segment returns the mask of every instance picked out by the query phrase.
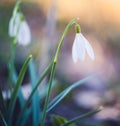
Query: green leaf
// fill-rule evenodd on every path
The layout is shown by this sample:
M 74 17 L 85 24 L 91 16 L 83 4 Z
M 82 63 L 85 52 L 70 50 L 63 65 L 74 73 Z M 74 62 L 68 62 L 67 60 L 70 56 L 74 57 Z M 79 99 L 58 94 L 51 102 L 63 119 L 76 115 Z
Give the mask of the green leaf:
M 53 63 L 53 60 L 52 60 L 48 67 L 47 67 L 38 81 L 36 85 L 33 89 L 25 104 L 20 113 L 18 119 L 16 123 L 16 126 L 20 126 L 19 125 L 22 119 L 22 117 L 25 112 L 27 108 L 27 106 L 31 100 L 32 98 L 32 97 L 41 83 L 50 71 Z
M 47 83 L 44 88 L 45 89 L 40 91 L 42 92 L 39 94 L 39 100 L 40 100 L 46 96 L 49 86 L 49 83 Z M 57 81 L 54 79 L 52 85 L 52 87 L 53 89 Z
M 45 121 L 46 117 L 48 104 L 50 95 L 52 88 L 53 80 L 55 72 L 56 64 L 56 62 L 53 62 L 50 76 L 49 83 L 48 91 L 45 99 L 45 102 L 42 115 L 42 118 L 40 122 L 41 124 L 39 125 L 44 126 Z
M 14 111 L 15 104 L 17 97 L 19 89 L 23 80 L 23 78 L 27 69 L 30 59 L 31 61 L 32 55 L 31 55 L 26 59 L 25 63 L 24 63 L 22 68 L 18 77 L 18 79 L 15 86 L 11 95 L 11 97 L 8 109 L 9 116 L 8 119 L 9 124 L 11 124 L 11 120 L 13 113 L 13 109 Z
M 26 126 L 26 124 L 28 121 L 30 117 L 31 111 L 32 111 L 30 106 L 26 111 L 23 116 L 23 119 L 21 123 L 21 126 Z
M 15 54 L 16 46 L 15 41 L 16 43 L 16 38 L 14 38 L 12 43 L 11 46 L 10 58 L 8 64 L 9 72 L 8 81 L 8 85 L 6 86 L 9 86 L 9 89 L 12 89 L 12 85 L 11 84 L 13 80 L 12 81 L 13 77 L 12 79 L 13 74 L 14 66 L 15 68 L 14 64 Z
M 25 100 L 23 95 L 22 92 L 21 87 L 20 87 L 18 92 L 18 96 L 20 103 L 20 104 L 22 108 L 25 103 Z M 17 78 L 17 74 L 15 68 L 13 71 L 12 79 L 15 84 L 16 84 L 18 76 Z
M 68 121 L 67 120 L 67 119 L 61 116 L 52 115 L 51 117 L 51 121 L 53 126 L 60 126 Z M 68 126 L 75 126 L 75 124 L 71 124 Z
M 56 106 L 64 97 L 74 89 L 83 84 L 91 78 L 91 76 L 87 77 L 73 84 L 67 88 L 58 95 L 49 103 L 47 111 L 48 112 Z
M 68 121 L 61 125 L 62 126 L 68 126 L 73 123 L 81 119 L 83 119 L 93 115 L 97 113 L 103 109 L 103 107 L 101 106 L 97 108 L 86 113 L 76 117 Z
M 40 112 L 39 97 L 37 90 L 36 91 L 33 96 L 32 101 L 32 118 L 33 126 L 37 126 L 39 122 L 39 118 L 41 114 Z M 37 72 L 35 68 L 35 64 L 33 60 L 34 59 L 32 59 L 29 65 L 30 80 L 31 82 L 32 89 L 37 85 L 35 85 L 37 82 L 37 75 L 36 74 Z

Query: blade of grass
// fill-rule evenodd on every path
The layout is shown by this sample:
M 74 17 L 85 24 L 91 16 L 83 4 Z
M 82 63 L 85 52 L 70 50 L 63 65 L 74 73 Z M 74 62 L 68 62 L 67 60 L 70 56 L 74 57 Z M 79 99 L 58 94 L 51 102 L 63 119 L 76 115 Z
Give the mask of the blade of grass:
M 22 93 L 21 86 L 18 92 L 18 96 L 20 103 L 20 104 L 22 108 L 25 103 L 25 100 Z M 16 84 L 18 76 L 17 77 L 17 73 L 15 69 L 13 71 L 12 79 L 14 83 L 15 84 Z
M 26 122 L 28 122 L 32 109 L 31 111 L 31 107 L 27 109 L 23 116 L 23 119 L 20 126 L 26 126 Z M 37 125 L 36 124 L 36 126 L 37 126 Z
M 45 86 L 45 89 L 42 91 L 41 91 L 39 99 L 40 100 L 44 97 L 46 96 L 49 86 L 49 84 L 48 82 Z M 54 88 L 55 84 L 56 84 L 56 80 L 53 80 L 52 88 Z
M 45 103 L 43 111 L 42 118 L 40 122 L 41 124 L 39 125 L 44 126 L 44 124 L 47 112 L 46 110 L 47 110 L 49 99 L 52 87 L 53 79 L 55 73 L 56 63 L 54 60 L 52 67 L 51 74 L 50 75 L 49 86 L 48 91 L 46 96 Z
M 81 85 L 82 84 L 83 84 L 91 78 L 91 76 L 87 77 L 73 84 L 67 88 L 58 95 L 49 103 L 47 111 L 48 112 L 56 106 L 64 97 L 74 89 Z
M 54 61 L 52 66 L 51 75 L 50 73 L 49 87 L 48 92 L 46 96 L 45 103 L 43 111 L 42 118 L 40 123 L 42 123 L 39 125 L 44 126 L 45 120 L 46 117 L 48 104 L 51 91 L 52 87 L 52 82 L 54 77 L 56 66 L 58 59 L 59 54 L 62 46 L 63 41 L 69 29 L 69 28 L 79 19 L 75 18 L 71 20 L 67 25 L 64 31 L 63 32 L 63 33 L 58 44 L 58 46 L 55 54 Z
M 21 122 L 22 118 L 22 116 L 26 110 L 27 107 L 32 98 L 32 97 L 37 89 L 40 85 L 41 83 L 48 74 L 50 71 L 53 63 L 53 59 L 51 62 L 45 70 L 42 75 L 38 81 L 36 85 L 33 89 L 25 104 L 19 115 L 18 119 L 16 123 L 16 126 L 19 126 Z
M 39 107 L 40 109 L 39 100 L 39 96 L 37 90 L 36 91 L 33 96 L 32 99 L 32 120 L 33 126 L 37 126 L 38 124 L 40 115 L 41 115 L 40 111 Z M 30 78 L 32 89 L 34 88 L 37 80 L 36 70 L 34 60 L 33 62 L 33 58 L 30 62 L 29 67 Z
M 11 95 L 10 104 L 9 102 L 8 111 L 9 115 L 8 120 L 8 124 L 11 125 L 11 120 L 13 112 L 15 105 L 15 101 L 16 103 L 17 95 L 19 90 L 19 86 L 20 87 L 23 80 L 24 75 L 26 71 L 30 60 L 31 60 L 32 56 L 31 54 L 26 60 L 25 63 L 24 63 L 19 75 L 15 86 Z
M 11 92 L 12 90 L 12 81 L 13 83 L 12 78 L 14 66 L 15 53 L 16 47 L 16 38 L 13 38 L 13 43 L 12 41 L 11 47 L 10 58 L 8 64 L 9 73 L 8 78 L 8 86 L 7 84 L 8 87 L 6 88 L 10 89 Z
M 68 126 L 73 123 L 77 121 L 78 120 L 86 118 L 95 114 L 104 109 L 103 108 L 102 106 L 99 107 L 86 113 L 76 117 L 68 121 L 61 125 L 62 126 Z
M 1 112 L 0 110 L 0 116 L 3 122 L 4 126 L 8 126 L 6 122 L 2 113 Z

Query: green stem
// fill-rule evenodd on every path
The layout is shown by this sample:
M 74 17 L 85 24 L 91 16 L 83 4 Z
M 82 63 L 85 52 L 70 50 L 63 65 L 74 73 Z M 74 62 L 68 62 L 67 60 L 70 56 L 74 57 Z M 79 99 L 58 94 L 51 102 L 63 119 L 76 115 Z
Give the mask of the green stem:
M 13 73 L 14 69 L 14 64 L 15 54 L 17 39 L 16 35 L 13 39 L 13 41 L 11 45 L 11 52 L 9 53 L 11 53 L 10 57 L 9 66 L 9 74 L 8 83 L 9 87 L 11 87 L 10 83 L 13 81 L 12 78 Z M 19 6 L 21 2 L 21 0 L 18 0 L 16 4 L 15 5 L 13 12 L 13 14 L 14 20 L 15 20 L 17 12 L 18 12 Z M 18 30 L 19 32 L 19 29 Z M 18 34 L 18 33 L 17 32 L 17 34 Z
M 101 106 L 96 109 L 84 114 L 80 116 L 78 116 L 74 118 L 69 121 L 68 121 L 61 125 L 62 126 L 68 126 L 73 123 L 77 121 L 78 120 L 88 117 L 97 113 L 103 109 L 103 107 Z
M 11 45 L 11 49 L 10 52 L 11 50 L 10 55 L 9 65 L 8 63 L 9 70 L 8 83 L 8 88 L 7 86 L 8 89 L 7 90 L 11 89 L 12 86 L 11 83 L 14 82 L 12 77 L 14 70 L 14 65 L 15 53 L 17 40 L 17 36 L 16 38 L 17 34 L 15 37 L 14 35 L 13 41 Z M 21 0 L 18 0 L 16 4 L 15 5 L 13 12 L 13 17 L 15 22 L 16 15 L 18 11 L 20 3 L 21 3 Z M 18 31 L 19 31 L 19 30 L 18 29 Z
M 52 82 L 54 77 L 56 66 L 57 60 L 58 62 L 58 57 L 60 52 L 63 41 L 69 29 L 76 21 L 77 20 L 79 19 L 76 18 L 74 19 L 72 19 L 67 25 L 65 29 L 59 42 L 57 50 L 55 55 L 53 64 L 50 77 L 49 84 L 48 92 L 45 100 L 45 105 L 44 106 L 42 118 L 41 122 L 41 126 L 44 126 L 45 120 L 46 117 L 48 104 L 51 91 L 52 87 Z
M 8 83 L 9 87 L 11 87 L 10 83 L 11 84 L 12 81 L 13 83 L 12 78 L 12 77 L 14 69 L 14 61 L 15 57 L 16 43 L 16 38 L 14 38 L 12 43 L 11 46 L 11 51 L 9 63 L 9 72 Z
M 14 36 L 13 41 L 11 47 L 11 56 L 10 54 L 11 58 L 10 56 L 9 67 L 10 71 L 9 76 L 9 82 L 10 80 L 12 77 L 11 77 L 13 73 L 14 65 L 15 52 L 17 40 L 16 36 L 15 38 Z M 18 12 L 19 6 L 21 2 L 21 0 L 18 0 L 16 4 L 15 5 L 13 12 L 13 14 L 14 20 L 15 20 L 17 12 Z
M 50 79 L 49 85 L 50 83 L 48 90 L 47 97 L 46 95 L 45 103 L 44 107 L 43 112 L 41 123 L 41 126 L 44 126 L 44 124 L 46 116 L 46 112 L 48 104 L 50 93 L 51 93 L 52 83 L 55 71 L 56 65 L 56 63 L 54 61 L 52 68 Z
M 13 16 L 15 19 L 16 15 L 16 12 L 17 14 L 21 1 L 22 0 L 18 0 L 16 4 L 15 5 L 13 12 Z
M 60 40 L 59 43 L 57 50 L 55 55 L 54 62 L 57 62 L 59 53 L 60 52 L 63 41 L 70 27 L 75 23 L 76 23 L 77 20 L 79 20 L 79 18 L 75 18 L 73 19 L 68 23 L 66 27 Z

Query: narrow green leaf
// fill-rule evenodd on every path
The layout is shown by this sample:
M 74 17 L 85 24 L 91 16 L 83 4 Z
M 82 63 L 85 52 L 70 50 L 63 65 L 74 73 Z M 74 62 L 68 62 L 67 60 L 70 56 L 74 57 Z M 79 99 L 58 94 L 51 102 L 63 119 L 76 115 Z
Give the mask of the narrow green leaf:
M 18 92 L 18 96 L 20 103 L 20 104 L 22 108 L 25 103 L 25 100 L 23 95 L 22 92 L 21 87 L 20 87 Z M 12 79 L 14 83 L 15 84 L 16 84 L 18 76 L 17 78 L 17 74 L 15 68 L 13 71 Z
M 51 116 L 51 121 L 53 126 L 59 126 L 64 123 L 68 121 L 64 118 L 65 117 L 54 115 Z
M 44 88 L 44 90 L 41 90 L 41 92 L 39 96 L 39 100 L 40 100 L 44 97 L 46 96 L 49 86 L 49 83 L 47 83 Z M 56 84 L 56 80 L 53 80 L 52 88 L 54 88 L 55 84 Z
M 52 85 L 55 72 L 56 64 L 56 62 L 53 62 L 52 67 L 51 73 L 50 76 L 49 84 L 48 91 L 46 97 L 44 106 L 42 116 L 42 118 L 40 122 L 41 124 L 39 125 L 44 126 L 45 120 L 46 117 L 48 104 L 50 95 L 52 89 Z
M 14 37 L 11 47 L 11 52 L 9 64 L 9 78 L 8 83 L 10 88 L 12 85 L 10 85 L 12 81 L 14 84 L 16 84 L 17 80 L 18 76 L 17 78 L 17 73 L 16 72 L 14 63 L 15 55 L 16 45 L 16 41 L 17 41 L 15 37 Z M 22 94 L 21 87 L 18 94 L 18 95 L 20 102 L 21 106 L 23 106 L 24 102 L 24 98 Z
M 68 121 L 67 120 L 67 119 L 62 116 L 56 115 L 52 115 L 51 118 L 52 126 L 60 126 Z M 77 126 L 73 123 L 72 123 L 68 126 Z
M 104 109 L 103 108 L 101 105 L 100 107 L 96 108 L 97 109 L 91 110 L 91 111 L 76 117 L 68 121 L 61 125 L 62 126 L 69 126 L 70 124 L 75 122 L 81 119 L 86 118 L 95 114 Z
M 32 98 L 32 97 L 39 86 L 46 76 L 47 76 L 51 69 L 53 62 L 53 60 L 52 60 L 48 67 L 47 67 L 38 81 L 36 85 L 33 89 L 25 104 L 20 113 L 18 119 L 16 123 L 16 126 L 19 126 L 20 122 L 21 122 L 22 116 L 26 110 L 27 106 L 31 100 Z
M 8 109 L 9 116 L 8 119 L 9 124 L 11 124 L 11 120 L 13 112 L 15 105 L 15 104 L 17 97 L 19 89 L 23 80 L 24 75 L 26 71 L 30 60 L 31 60 L 32 56 L 31 54 L 26 60 L 25 63 L 24 63 L 22 68 L 18 77 L 18 79 L 15 86 L 11 95 L 11 97 Z
M 7 123 L 4 118 L 3 114 L 2 114 L 0 110 L 0 116 L 3 122 L 4 126 L 8 126 Z
M 29 107 L 26 111 L 23 116 L 23 119 L 20 126 L 26 126 L 26 124 L 28 121 L 30 117 L 30 116 L 32 109 L 31 111 L 31 107 Z M 37 126 L 36 124 L 35 126 Z
M 11 91 L 12 89 L 12 84 L 11 86 L 12 81 L 12 77 L 14 68 L 14 63 L 15 55 L 16 45 L 15 40 L 16 42 L 16 38 L 14 38 L 12 43 L 11 46 L 10 58 L 8 64 L 9 72 L 8 81 L 8 85 L 6 85 L 10 87 L 8 87 Z
M 37 126 L 38 124 L 40 115 L 41 115 L 40 111 L 39 107 L 40 109 L 39 100 L 39 96 L 37 90 L 36 91 L 33 96 L 32 99 L 32 120 L 33 126 Z M 37 73 L 35 66 L 35 64 L 33 60 L 33 58 L 30 62 L 29 67 L 30 78 L 32 89 L 37 85 L 35 85 L 37 82 L 37 77 L 36 73 Z
M 74 89 L 83 84 L 90 79 L 91 76 L 87 77 L 73 84 L 67 88 L 58 95 L 49 103 L 47 111 L 48 112 L 56 106 L 64 97 Z

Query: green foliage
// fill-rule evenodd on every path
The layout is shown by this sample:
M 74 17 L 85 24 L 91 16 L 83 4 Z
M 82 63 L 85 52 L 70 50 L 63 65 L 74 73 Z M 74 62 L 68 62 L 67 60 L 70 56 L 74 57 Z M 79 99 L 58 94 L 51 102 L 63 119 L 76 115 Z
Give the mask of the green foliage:
M 51 116 L 52 125 L 55 126 L 60 126 L 68 121 L 66 120 L 68 119 L 63 118 L 65 117 L 54 115 Z M 67 126 L 77 126 L 74 124 L 70 124 Z
M 0 89 L 0 116 L 2 120 L 3 125 L 6 126 L 12 126 L 13 124 L 16 126 L 24 126 L 28 125 L 37 126 L 44 126 L 46 118 L 47 113 L 52 109 L 60 102 L 74 89 L 83 84 L 91 78 L 87 77 L 77 82 L 72 84 L 55 97 L 51 102 L 49 102 L 49 98 L 55 81 L 54 76 L 59 55 L 63 41 L 68 31 L 73 24 L 75 24 L 78 19 L 77 18 L 71 20 L 66 27 L 60 40 L 58 46 L 55 56 L 48 65 L 48 66 L 41 75 L 40 78 L 37 74 L 37 70 L 35 63 L 33 58 L 32 60 L 32 55 L 28 56 L 19 73 L 19 75 L 17 75 L 14 63 L 16 48 L 17 40 L 16 42 L 17 35 L 14 39 L 13 37 L 13 41 L 11 44 L 11 50 L 9 64 L 9 68 L 8 66 L 9 71 L 8 86 L 11 94 L 9 99 L 4 99 L 3 96 L 1 86 Z M 53 126 L 76 126 L 75 122 L 83 118 L 85 118 L 98 112 L 102 109 L 98 108 L 94 110 L 82 115 L 76 117 L 70 120 L 68 120 L 65 118 L 61 116 L 52 115 L 52 120 Z M 32 89 L 32 90 L 27 100 L 24 99 L 21 89 L 21 85 L 28 67 L 29 67 L 29 79 Z M 49 73 L 50 75 L 49 83 L 41 91 L 41 93 L 39 93 L 38 88 L 44 79 Z M 13 122 L 14 114 L 15 107 L 17 99 L 19 99 L 20 105 L 20 113 L 18 113 L 17 117 L 15 122 Z M 14 18 L 16 18 L 16 15 L 17 11 L 20 11 L 19 7 L 20 5 L 20 1 L 18 1 L 14 8 L 13 13 Z M 40 104 L 41 100 L 45 97 L 45 101 L 44 108 L 41 107 Z M 28 120 L 29 120 L 31 119 L 32 124 L 30 124 Z
M 30 55 L 25 62 L 21 70 L 19 75 L 15 86 L 13 91 L 12 92 L 10 102 L 8 108 L 8 112 L 10 115 L 8 117 L 8 124 L 11 124 L 11 120 L 13 112 L 15 105 L 15 104 L 17 97 L 19 89 L 23 80 L 23 78 L 27 69 L 29 61 L 31 60 L 32 56 Z
M 63 98 L 67 96 L 67 94 L 68 94 L 74 89 L 83 84 L 91 78 L 89 77 L 87 77 L 75 83 L 70 85 L 69 87 L 64 90 L 51 101 L 48 106 L 47 112 L 48 112 L 58 104 Z
M 37 91 L 37 89 L 32 98 L 32 106 L 31 104 L 32 110 L 32 114 L 33 126 L 37 126 L 39 122 L 39 117 L 41 117 L 41 111 L 39 105 L 39 95 Z M 32 59 L 29 65 L 29 69 L 31 84 L 32 88 L 34 88 L 36 83 L 37 77 L 38 79 L 37 75 L 35 65 L 33 60 Z
M 97 108 L 86 113 L 73 118 L 71 120 L 67 121 L 60 126 L 68 126 L 73 123 L 77 121 L 88 117 L 95 114 L 103 109 L 103 107 L 101 106 Z

